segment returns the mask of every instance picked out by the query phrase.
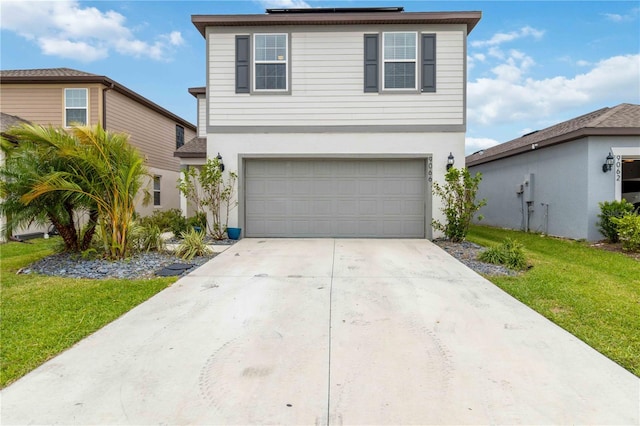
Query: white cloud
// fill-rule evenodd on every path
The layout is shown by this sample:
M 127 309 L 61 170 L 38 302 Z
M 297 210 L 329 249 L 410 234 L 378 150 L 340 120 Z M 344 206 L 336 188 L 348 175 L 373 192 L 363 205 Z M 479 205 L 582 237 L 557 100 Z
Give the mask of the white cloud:
M 493 125 L 527 119 L 529 123 L 538 121 L 567 109 L 576 108 L 589 103 L 596 103 L 605 106 L 613 105 L 624 101 L 635 103 L 639 102 L 640 84 L 640 54 L 610 57 L 597 63 L 588 72 L 571 77 L 557 76 L 538 80 L 524 77 L 529 64 L 526 59 L 518 63 L 513 56 L 505 63 L 493 69 L 496 78 L 480 78 L 468 84 L 468 116 L 470 122 L 485 125 Z
M 634 8 L 629 11 L 629 13 L 623 15 L 619 14 L 609 13 L 604 13 L 603 16 L 608 20 L 614 22 L 630 22 L 636 20 L 640 14 L 640 8 Z
M 465 151 L 467 156 L 478 151 L 486 149 L 494 146 L 501 143 L 493 139 L 487 138 L 482 138 L 466 137 L 465 142 Z
M 83 42 L 74 42 L 67 40 L 56 39 L 45 37 L 38 38 L 38 43 L 43 53 L 47 55 L 57 56 L 65 58 L 74 59 L 84 62 L 91 62 L 97 60 L 106 58 L 108 55 L 108 50 L 105 48 L 97 46 L 93 46 Z
M 578 60 L 575 64 L 581 67 L 591 66 L 592 64 L 591 62 L 584 60 Z
M 471 42 L 472 47 L 485 47 L 498 46 L 504 43 L 525 37 L 532 37 L 535 39 L 539 39 L 543 37 L 544 31 L 533 28 L 529 26 L 525 26 L 516 31 L 514 31 L 507 33 L 496 33 L 488 40 L 480 40 Z
M 266 8 L 310 8 L 311 6 L 306 2 L 302 0 L 258 0 L 259 4 Z
M 0 27 L 4 30 L 12 31 L 29 40 L 35 41 L 44 54 L 58 56 L 88 62 L 106 58 L 113 49 L 121 54 L 160 60 L 168 60 L 176 47 L 182 45 L 184 41 L 180 32 L 174 31 L 168 34 L 159 34 L 154 41 L 144 41 L 135 36 L 133 31 L 126 26 L 126 17 L 112 10 L 103 12 L 95 7 L 84 7 L 76 0 L 38 1 L 24 1 L 0 0 L 2 11 L 0 19 Z

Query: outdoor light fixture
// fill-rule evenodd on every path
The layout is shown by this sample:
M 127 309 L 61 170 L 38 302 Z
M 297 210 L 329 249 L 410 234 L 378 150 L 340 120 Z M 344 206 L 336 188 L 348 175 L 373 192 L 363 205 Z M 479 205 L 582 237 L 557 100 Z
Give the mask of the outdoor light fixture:
M 454 162 L 454 157 L 451 152 L 450 153 L 447 159 L 447 167 L 446 165 L 447 172 L 452 166 L 453 168 Z
M 224 172 L 225 168 L 221 154 L 218 151 L 218 155 L 216 157 L 219 163 L 219 168 L 221 172 Z
M 612 170 L 612 167 L 614 163 L 614 158 L 611 152 L 610 152 L 606 158 L 606 160 L 602 167 L 603 172 L 605 173 Z

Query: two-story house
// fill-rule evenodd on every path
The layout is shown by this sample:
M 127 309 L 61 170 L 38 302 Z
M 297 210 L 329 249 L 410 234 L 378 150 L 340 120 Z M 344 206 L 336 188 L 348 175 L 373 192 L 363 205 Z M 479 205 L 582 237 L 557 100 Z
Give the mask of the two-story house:
M 69 127 L 73 124 L 101 125 L 109 131 L 130 134 L 130 143 L 138 149 L 144 157 L 151 177 L 147 187 L 153 195 L 152 202 L 147 206 L 138 205 L 137 212 L 144 216 L 150 214 L 156 209 L 166 210 L 180 207 L 180 197 L 176 186 L 180 171 L 180 161 L 172 155 L 174 151 L 196 135 L 196 127 L 191 123 L 117 82 L 107 77 L 67 68 L 50 69 L 8 70 L 0 71 L 0 84 L 1 112 L 37 124 Z
M 402 8 L 377 8 L 321 9 L 268 9 L 264 15 L 193 15 L 192 22 L 207 41 L 205 116 L 208 157 L 221 155 L 227 170 L 238 172 L 238 208 L 231 212 L 229 226 L 240 226 L 247 237 L 393 237 L 432 238 L 432 218 L 441 218 L 439 200 L 432 198 L 432 181 L 442 182 L 450 155 L 458 166 L 464 163 L 466 120 L 466 38 L 481 18 L 481 12 L 404 12 Z

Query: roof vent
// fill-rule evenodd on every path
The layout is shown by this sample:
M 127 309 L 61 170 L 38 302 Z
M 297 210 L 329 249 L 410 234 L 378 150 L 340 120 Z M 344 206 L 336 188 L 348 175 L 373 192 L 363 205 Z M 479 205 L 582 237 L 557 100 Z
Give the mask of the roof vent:
M 391 12 L 403 12 L 405 7 L 352 7 L 350 8 L 299 8 L 277 9 L 266 9 L 266 14 L 305 14 L 328 13 L 368 13 Z
M 530 132 L 523 135 L 520 137 L 524 137 L 535 134 L 535 133 L 539 132 L 539 130 L 535 130 L 535 131 Z

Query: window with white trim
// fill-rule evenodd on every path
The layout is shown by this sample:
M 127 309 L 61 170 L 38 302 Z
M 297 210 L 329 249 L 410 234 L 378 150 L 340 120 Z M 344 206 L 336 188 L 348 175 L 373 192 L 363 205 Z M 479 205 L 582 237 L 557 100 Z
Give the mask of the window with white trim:
M 253 42 L 254 76 L 254 91 L 284 91 L 288 90 L 288 34 L 255 34 Z
M 392 90 L 399 89 L 417 89 L 417 33 L 413 32 L 388 32 L 383 34 L 383 47 L 382 51 L 383 61 L 383 88 Z
M 153 205 L 156 206 L 161 206 L 161 176 L 155 175 L 153 178 Z
M 88 109 L 88 89 L 82 88 L 64 88 L 65 108 L 65 120 L 64 118 L 65 127 L 70 127 L 73 125 L 86 125 L 88 121 L 87 115 Z

